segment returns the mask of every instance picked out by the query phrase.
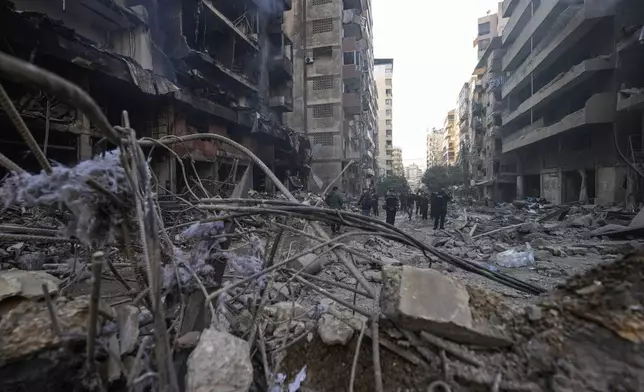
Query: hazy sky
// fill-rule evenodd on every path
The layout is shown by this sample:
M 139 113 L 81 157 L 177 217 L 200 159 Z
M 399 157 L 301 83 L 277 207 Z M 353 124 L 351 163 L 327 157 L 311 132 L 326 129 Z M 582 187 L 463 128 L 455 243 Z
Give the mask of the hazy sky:
M 434 127 L 440 128 L 448 110 L 454 108 L 462 85 L 467 81 L 476 64 L 476 53 L 473 42 L 477 34 L 477 18 L 485 15 L 487 11 L 497 12 L 499 0 L 372 0 L 374 23 L 374 46 L 376 58 L 394 58 L 393 144 L 402 148 L 404 165 L 415 163 L 424 166 L 426 154 L 426 129 Z

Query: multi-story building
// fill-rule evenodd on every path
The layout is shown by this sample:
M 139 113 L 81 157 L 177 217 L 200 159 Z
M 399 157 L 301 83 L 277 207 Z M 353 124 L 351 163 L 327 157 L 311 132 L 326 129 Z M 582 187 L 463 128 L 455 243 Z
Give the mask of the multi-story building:
M 404 167 L 405 171 L 405 176 L 407 180 L 409 187 L 413 193 L 421 187 L 422 177 L 423 173 L 419 165 L 415 164 L 411 164 Z
M 444 164 L 443 151 L 444 129 L 439 129 L 433 128 L 432 130 L 428 130 L 427 135 L 427 152 L 426 167 L 428 168 Z
M 503 18 L 500 19 L 498 13 L 493 13 L 482 17 L 478 18 L 478 34 L 473 43 L 475 48 L 477 48 L 477 54 L 479 59 L 480 59 L 494 37 L 501 35 L 499 31 L 500 24 L 503 24 Z
M 397 176 L 404 176 L 404 170 L 402 154 L 402 149 L 399 147 L 394 147 L 392 153 L 392 175 Z
M 631 27 L 641 25 L 644 11 L 640 1 L 632 0 L 553 0 L 549 1 L 505 0 L 502 8 L 504 16 L 510 18 L 503 32 L 502 45 L 504 52 L 499 75 L 504 110 L 493 108 L 487 114 L 494 124 L 502 124 L 501 147 L 504 155 L 511 154 L 517 159 L 516 197 L 541 196 L 554 203 L 595 200 L 596 204 L 624 201 L 626 190 L 633 187 L 633 181 L 624 159 L 629 143 L 629 133 L 640 136 L 642 131 L 634 132 L 633 127 L 618 128 L 618 94 L 622 84 L 641 82 L 641 69 L 628 71 L 631 66 L 623 63 L 619 55 L 620 43 Z M 498 172 L 505 171 L 500 162 Z M 617 64 L 624 68 L 616 72 Z
M 454 165 L 456 164 L 460 146 L 460 138 L 459 134 L 457 108 L 449 111 L 445 119 L 443 128 L 444 132 L 442 152 L 443 152 L 443 164 L 448 165 Z
M 131 126 L 140 137 L 179 136 L 200 133 L 214 133 L 235 139 L 253 151 L 280 177 L 299 174 L 305 182 L 308 177 L 306 162 L 311 150 L 307 139 L 301 138 L 282 123 L 282 115 L 293 110 L 292 90 L 293 58 L 291 41 L 282 29 L 283 11 L 291 6 L 290 0 L 238 1 L 217 0 L 115 1 L 87 0 L 65 2 L 14 0 L 0 5 L 0 24 L 3 34 L 2 50 L 49 70 L 74 82 L 90 94 L 102 109 L 111 125 L 121 124 L 121 111 L 128 110 Z M 3 85 L 18 108 L 35 138 L 46 144 L 47 158 L 65 164 L 72 164 L 91 157 L 96 143 L 102 138 L 83 113 L 44 93 L 11 80 L 2 80 Z M 239 180 L 251 162 L 238 151 L 213 140 L 196 140 L 173 146 L 174 154 L 157 147 L 151 154 L 151 164 L 161 187 L 178 193 L 194 185 L 194 177 L 199 176 L 208 191 L 222 191 Z M 0 118 L 4 130 L 0 151 L 29 170 L 38 168 L 11 125 L 3 113 Z M 271 185 L 259 168 L 252 167 L 251 187 L 268 189 Z M 185 178 L 176 157 L 194 163 Z
M 392 175 L 393 145 L 393 69 L 394 63 L 393 59 L 375 59 L 375 70 L 374 72 L 377 86 L 378 96 L 378 119 L 379 127 L 377 160 L 380 176 Z
M 308 136 L 313 146 L 313 156 L 312 171 L 323 181 L 323 188 L 336 178 L 351 160 L 357 162 L 345 171 L 342 178 L 342 189 L 350 194 L 358 194 L 363 187 L 371 185 L 374 177 L 376 142 L 379 133 L 377 121 L 377 95 L 375 82 L 372 37 L 372 13 L 370 0 L 294 0 L 292 10 L 286 13 L 286 30 L 293 39 L 294 51 L 294 112 L 287 117 L 287 123 L 294 129 Z

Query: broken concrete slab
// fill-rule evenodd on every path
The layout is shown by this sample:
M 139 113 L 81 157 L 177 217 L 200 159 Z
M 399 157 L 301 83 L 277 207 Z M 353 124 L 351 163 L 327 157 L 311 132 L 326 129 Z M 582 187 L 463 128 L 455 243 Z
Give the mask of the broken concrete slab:
M 468 328 L 472 327 L 472 318 L 468 303 L 469 295 L 466 289 L 460 284 L 446 276 L 432 269 L 423 269 L 407 266 L 399 267 L 391 266 L 383 268 L 383 286 L 380 298 L 380 303 L 383 314 L 392 319 L 401 322 L 406 328 L 420 330 L 426 329 L 436 333 L 443 334 L 455 327 Z
M 377 283 L 381 283 L 382 281 L 382 273 L 379 271 L 366 271 L 362 274 L 364 274 L 365 278 L 369 281 Z
M 34 252 L 30 253 L 22 253 L 18 259 L 18 264 L 23 268 L 31 271 L 35 271 L 42 270 L 45 263 L 45 254 L 42 252 Z
M 324 314 L 318 322 L 318 333 L 323 342 L 328 345 L 346 345 L 351 339 L 353 337 L 354 329 L 345 322 L 340 320 L 331 314 Z
M 644 226 L 644 209 L 643 207 L 631 222 L 630 222 L 628 227 L 632 228 L 636 227 L 640 227 Z
M 43 271 L 25 271 L 13 269 L 14 270 L 4 271 L 0 272 L 0 301 L 14 296 L 30 299 L 38 299 L 42 298 L 44 294 L 41 285 L 45 284 L 50 294 L 57 294 L 59 289 L 60 280 L 53 276 Z
M 248 392 L 253 379 L 253 368 L 250 356 L 250 348 L 247 342 L 228 333 L 219 331 L 211 327 L 202 332 L 197 346 L 188 359 L 188 368 L 186 376 L 186 392 Z
M 579 228 L 589 227 L 593 224 L 594 219 L 592 214 L 588 214 L 581 217 L 574 219 L 570 222 L 570 226 L 572 227 Z
M 552 259 L 554 255 L 550 252 L 546 250 L 534 250 L 535 260 L 538 261 L 547 261 Z

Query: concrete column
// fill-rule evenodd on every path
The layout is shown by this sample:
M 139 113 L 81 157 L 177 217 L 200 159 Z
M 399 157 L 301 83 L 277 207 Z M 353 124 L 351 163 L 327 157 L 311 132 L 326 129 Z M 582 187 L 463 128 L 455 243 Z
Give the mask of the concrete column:
M 517 176 L 516 189 L 516 198 L 517 200 L 521 200 L 525 198 L 524 181 L 524 177 L 523 175 L 519 175 Z
M 159 185 L 160 185 L 168 189 L 172 192 L 176 192 L 176 159 L 173 157 L 167 157 L 163 160 L 158 160 L 153 162 L 153 166 Z
M 79 163 L 81 161 L 88 160 L 92 158 L 92 149 L 90 135 L 84 134 L 79 135 L 77 140 L 78 144 L 77 153 Z M 90 129 L 88 124 L 87 128 L 83 127 L 82 129 Z M 88 120 L 87 123 L 90 124 Z

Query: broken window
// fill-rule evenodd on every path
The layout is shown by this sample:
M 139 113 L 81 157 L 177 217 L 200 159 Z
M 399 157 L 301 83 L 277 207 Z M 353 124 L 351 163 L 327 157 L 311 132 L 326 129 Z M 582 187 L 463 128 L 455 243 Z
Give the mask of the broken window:
M 392 86 L 392 79 L 386 79 L 385 81 L 385 85 L 388 86 Z
M 323 46 L 325 47 L 314 48 L 313 51 L 313 58 L 314 60 L 327 59 L 331 59 L 333 54 L 333 48 L 330 46 Z
M 324 76 L 313 79 L 313 89 L 314 91 L 323 90 L 333 89 L 334 85 L 334 77 L 331 75 L 327 76 Z
M 313 134 L 313 141 L 315 145 L 329 146 L 333 146 L 334 134 L 330 132 L 322 132 L 324 133 L 319 133 Z
M 330 4 L 334 1 L 332 0 L 312 0 L 312 4 L 313 6 L 317 6 L 326 4 Z
M 386 133 L 386 137 L 392 137 L 392 130 L 387 130 Z
M 313 118 L 326 118 L 333 117 L 334 113 L 333 104 L 321 104 L 319 105 L 313 105 Z
M 386 89 L 386 96 L 392 96 L 392 89 Z
M 386 99 L 385 103 L 387 104 L 385 105 L 392 105 L 392 99 Z
M 331 32 L 333 31 L 333 19 L 331 18 L 324 18 L 326 19 L 322 19 L 314 20 L 312 22 L 312 29 L 313 34 L 319 34 Z

